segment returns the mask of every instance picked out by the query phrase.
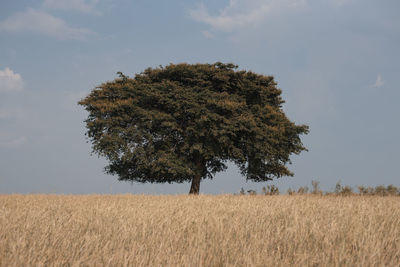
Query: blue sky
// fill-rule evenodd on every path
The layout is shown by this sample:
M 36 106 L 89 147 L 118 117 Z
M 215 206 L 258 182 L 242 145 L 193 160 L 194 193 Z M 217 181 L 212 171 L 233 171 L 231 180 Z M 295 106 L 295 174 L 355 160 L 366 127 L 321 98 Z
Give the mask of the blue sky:
M 399 114 L 400 52 L 400 2 L 396 0 L 375 1 L 365 0 L 233 0 L 229 1 L 71 0 L 13 1 L 3 0 L 0 4 L 0 193 L 138 193 L 165 194 L 188 193 L 189 184 L 143 184 L 118 182 L 116 177 L 105 175 L 102 170 L 106 163 L 103 159 L 91 154 L 90 143 L 86 143 L 84 120 L 88 114 L 76 104 L 98 84 L 116 78 L 118 70 L 131 77 L 149 67 L 181 62 L 194 63 L 234 62 L 240 68 L 275 77 L 286 101 L 284 109 L 290 119 L 299 124 L 309 124 L 311 133 L 302 139 L 310 151 L 292 157 L 293 163 L 289 168 L 295 172 L 295 177 L 284 177 L 273 182 L 283 191 L 303 185 L 310 185 L 311 180 L 319 180 L 323 189 L 331 191 L 338 180 L 350 186 L 389 184 L 400 186 L 400 178 L 397 170 L 400 132 Z M 218 174 L 212 181 L 202 181 L 201 192 L 209 194 L 238 192 L 242 188 L 259 190 L 268 183 L 247 183 L 233 165 L 226 172 Z

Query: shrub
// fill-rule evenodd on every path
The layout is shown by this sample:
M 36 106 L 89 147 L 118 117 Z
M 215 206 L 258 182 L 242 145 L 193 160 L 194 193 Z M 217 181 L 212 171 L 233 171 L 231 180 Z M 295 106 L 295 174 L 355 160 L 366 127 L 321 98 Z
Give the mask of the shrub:
M 374 190 L 375 192 L 374 188 L 370 187 L 358 186 L 359 194 L 362 195 L 374 195 Z
M 352 187 L 348 186 L 345 186 L 341 188 L 340 194 L 346 196 L 352 195 L 353 194 L 353 190 Z
M 306 185 L 305 187 L 300 187 L 297 191 L 297 193 L 301 195 L 306 194 L 308 193 L 309 189 Z
M 249 195 L 256 195 L 257 194 L 256 190 L 248 190 L 247 193 L 248 191 Z
M 311 193 L 314 194 L 321 194 L 322 192 L 319 188 L 319 183 L 321 182 L 312 180 L 312 185 L 313 189 Z
M 240 195 L 245 195 L 246 194 L 244 188 L 243 190 L 243 186 L 240 191 Z
M 278 187 L 277 187 L 274 185 L 268 185 L 267 187 L 263 187 L 262 191 L 264 195 L 279 195 L 280 193 Z
M 393 196 L 398 195 L 400 195 L 400 188 L 398 188 L 395 186 L 391 184 L 392 185 L 388 185 L 386 189 L 388 194 L 389 195 Z
M 376 195 L 383 196 L 387 196 L 388 194 L 386 188 L 384 187 L 386 186 L 380 185 L 376 187 L 375 186 L 374 194 Z

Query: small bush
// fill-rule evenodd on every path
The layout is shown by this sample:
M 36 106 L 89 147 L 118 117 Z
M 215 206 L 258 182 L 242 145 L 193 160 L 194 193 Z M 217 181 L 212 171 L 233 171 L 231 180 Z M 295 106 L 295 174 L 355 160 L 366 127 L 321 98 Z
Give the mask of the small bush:
M 382 196 L 387 196 L 388 194 L 386 189 L 385 186 L 381 185 L 374 188 L 376 189 L 374 191 L 375 195 Z
M 263 194 L 266 195 L 279 195 L 280 193 L 278 187 L 277 187 L 274 185 L 268 185 L 267 187 L 263 187 L 262 190 Z
M 340 194 L 340 192 L 341 192 L 343 187 L 342 187 L 340 179 L 336 184 L 335 188 L 335 192 L 336 194 Z
M 297 191 L 297 193 L 301 195 L 306 194 L 308 193 L 309 189 L 306 185 L 305 187 L 300 187 Z
M 400 195 L 400 193 L 399 188 L 393 185 L 389 185 L 386 187 L 382 185 L 378 185 L 380 186 L 376 186 L 375 188 L 371 187 L 358 186 L 359 194 L 362 195 L 369 195 L 388 196 L 393 196 Z
M 313 189 L 311 193 L 314 194 L 322 194 L 322 192 L 319 187 L 320 182 L 318 181 L 316 181 L 312 180 L 312 185 Z
M 343 186 L 340 192 L 341 195 L 348 196 L 353 194 L 353 190 L 352 187 L 348 186 L 344 186 L 344 188 Z
M 374 190 L 375 192 L 374 188 L 370 187 L 358 186 L 359 194 L 362 195 L 374 195 Z
M 388 194 L 389 195 L 393 196 L 398 195 L 400 195 L 400 188 L 398 188 L 395 186 L 391 184 L 392 185 L 388 185 L 386 189 Z
M 308 186 L 300 187 L 297 189 L 288 188 L 287 193 L 289 195 L 300 195 L 309 194 L 330 196 L 334 195 L 339 196 L 348 196 L 357 195 L 357 194 L 350 185 L 342 186 L 340 179 L 336 184 L 333 192 L 323 192 L 319 187 L 319 182 L 312 180 L 312 189 L 310 192 Z M 387 186 L 380 185 L 375 187 L 367 186 L 357 186 L 358 191 L 358 195 L 364 196 L 368 195 L 387 196 L 400 196 L 400 186 L 399 188 L 391 184 Z M 269 185 L 262 188 L 262 195 L 279 195 L 280 193 L 279 189 L 274 185 Z M 256 190 L 248 190 L 247 192 L 251 195 L 256 195 Z M 246 193 L 243 187 L 240 192 L 241 195 L 245 195 Z
M 257 194 L 256 190 L 248 190 L 247 193 L 248 191 L 249 195 L 256 195 Z
M 335 192 L 333 192 L 337 195 L 341 195 L 346 196 L 353 195 L 353 190 L 351 186 L 342 186 L 340 180 L 339 180 L 336 185 L 335 188 Z

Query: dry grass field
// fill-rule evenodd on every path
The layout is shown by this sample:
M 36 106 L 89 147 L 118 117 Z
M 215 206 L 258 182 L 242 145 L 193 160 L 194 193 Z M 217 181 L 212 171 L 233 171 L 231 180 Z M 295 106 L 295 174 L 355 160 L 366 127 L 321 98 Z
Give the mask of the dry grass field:
M 400 266 L 400 197 L 356 196 L 347 197 L 302 195 L 290 196 L 234 196 L 230 195 L 210 196 L 203 195 L 197 196 L 93 195 L 80 196 L 58 195 L 0 195 L 0 266 L 100 266 L 104 265 L 127 266 Z

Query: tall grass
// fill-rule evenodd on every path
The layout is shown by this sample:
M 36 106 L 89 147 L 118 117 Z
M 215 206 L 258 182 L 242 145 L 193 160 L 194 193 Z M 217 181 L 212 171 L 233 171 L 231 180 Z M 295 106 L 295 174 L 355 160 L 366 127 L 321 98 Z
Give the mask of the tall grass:
M 13 266 L 60 265 L 73 266 L 84 265 L 97 266 L 101 265 L 130 266 L 397 266 L 400 262 L 400 197 L 356 196 L 343 197 L 312 195 L 289 195 L 187 196 L 104 195 L 69 196 L 57 195 L 0 195 L 0 266 Z

